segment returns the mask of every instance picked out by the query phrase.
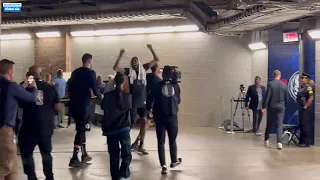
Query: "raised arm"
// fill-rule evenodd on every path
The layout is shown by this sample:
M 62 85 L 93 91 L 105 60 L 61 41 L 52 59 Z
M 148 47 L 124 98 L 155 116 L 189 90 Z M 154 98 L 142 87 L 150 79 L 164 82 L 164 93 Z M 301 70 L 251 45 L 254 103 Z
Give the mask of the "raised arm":
M 153 56 L 153 60 L 149 62 L 149 64 L 147 65 L 149 65 L 148 69 L 152 68 L 153 66 L 159 62 L 159 59 L 153 48 L 151 44 L 147 44 L 148 49 L 150 50 Z
M 125 52 L 125 50 L 123 49 L 121 49 L 118 57 L 115 64 L 114 65 L 113 70 L 115 70 L 115 71 L 120 73 L 123 74 L 125 73 L 125 69 L 121 67 L 119 67 L 119 63 Z
M 31 93 L 24 89 L 26 87 L 25 83 L 21 86 L 15 83 L 11 83 L 9 88 L 13 95 L 15 97 L 19 100 L 27 102 L 35 102 L 37 98 L 37 88 L 36 83 L 34 80 L 31 85 L 30 83 Z

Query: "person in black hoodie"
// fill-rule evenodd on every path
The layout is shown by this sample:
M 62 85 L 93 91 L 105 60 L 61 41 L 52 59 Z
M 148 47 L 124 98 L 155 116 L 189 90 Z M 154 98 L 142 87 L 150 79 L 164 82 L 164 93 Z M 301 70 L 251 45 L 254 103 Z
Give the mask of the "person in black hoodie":
M 107 141 L 108 149 L 110 157 L 110 168 L 112 180 L 122 180 L 129 179 L 130 175 L 130 171 L 129 167 L 132 159 L 131 150 L 131 143 L 130 132 L 131 120 L 130 111 L 132 107 L 132 103 L 131 94 L 123 91 L 124 87 L 125 77 L 123 74 L 118 73 L 114 79 L 116 86 L 115 90 L 109 92 L 104 95 L 101 106 L 102 110 L 104 110 L 104 117 L 102 122 L 102 126 L 103 136 L 107 136 Z M 120 160 L 120 150 L 121 152 L 121 156 L 122 162 L 119 170 Z M 119 146 L 119 142 L 121 146 L 121 150 Z
M 170 152 L 171 159 L 171 163 L 170 167 L 173 168 L 181 164 L 182 160 L 181 158 L 177 158 L 177 147 L 176 140 L 178 133 L 178 115 L 179 105 L 181 101 L 180 92 L 180 87 L 177 83 L 173 82 L 171 78 L 174 70 L 172 66 L 165 66 L 163 70 L 163 80 L 155 84 L 150 93 L 147 99 L 147 111 L 152 112 L 156 125 L 156 130 L 158 145 L 158 151 L 160 164 L 162 168 L 161 174 L 167 174 L 167 168 L 165 159 L 165 143 L 166 131 L 168 132 Z

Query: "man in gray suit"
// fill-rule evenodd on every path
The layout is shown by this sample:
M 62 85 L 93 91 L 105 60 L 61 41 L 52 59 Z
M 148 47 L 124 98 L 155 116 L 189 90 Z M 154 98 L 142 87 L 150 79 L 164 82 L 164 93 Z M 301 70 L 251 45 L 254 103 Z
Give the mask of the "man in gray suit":
M 274 78 L 275 79 L 270 82 L 269 82 L 267 86 L 267 90 L 263 105 L 264 113 L 266 108 L 267 108 L 267 125 L 265 133 L 265 145 L 268 146 L 269 144 L 269 135 L 271 131 L 274 124 L 275 123 L 276 123 L 277 129 L 277 145 L 278 149 L 282 149 L 281 138 L 282 140 L 283 128 L 283 122 L 285 110 L 286 105 L 288 101 L 288 96 L 287 87 L 284 83 L 280 81 L 281 76 L 281 72 L 279 70 L 275 70 L 273 74 Z

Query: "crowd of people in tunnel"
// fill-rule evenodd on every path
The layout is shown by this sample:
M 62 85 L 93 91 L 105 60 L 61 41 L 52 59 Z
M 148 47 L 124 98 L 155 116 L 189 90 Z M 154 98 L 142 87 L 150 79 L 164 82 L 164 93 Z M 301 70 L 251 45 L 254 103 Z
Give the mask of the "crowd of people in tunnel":
M 57 74 L 53 79 L 49 73 L 42 79 L 42 68 L 35 65 L 30 67 L 24 81 L 19 85 L 14 82 L 14 62 L 7 59 L 0 60 L 0 134 L 0 180 L 17 180 L 17 143 L 19 148 L 24 171 L 29 180 L 37 180 L 33 155 L 34 148 L 38 145 L 42 158 L 43 170 L 46 180 L 54 180 L 51 151 L 52 147 L 52 137 L 55 128 L 63 128 L 62 124 L 64 117 L 63 102 L 67 101 L 70 118 L 74 119 L 76 132 L 72 157 L 69 164 L 70 167 L 81 168 L 83 164 L 93 160 L 88 153 L 86 145 L 86 132 L 91 130 L 91 120 L 92 98 L 99 99 L 104 114 L 100 123 L 103 135 L 107 137 L 108 151 L 110 155 L 110 172 L 113 180 L 125 180 L 130 178 L 130 166 L 132 158 L 131 151 L 136 151 L 144 155 L 149 155 L 144 148 L 145 135 L 149 125 L 147 115 L 152 112 L 156 127 L 156 131 L 158 142 L 158 151 L 162 174 L 167 174 L 167 168 L 165 158 L 165 135 L 168 131 L 171 160 L 170 168 L 174 168 L 181 163 L 182 159 L 177 157 L 177 149 L 176 138 L 178 134 L 178 112 L 180 101 L 180 88 L 178 83 L 173 83 L 172 79 L 174 70 L 172 66 L 164 66 L 161 78 L 160 76 L 159 59 L 152 46 L 148 43 L 147 47 L 153 55 L 153 60 L 144 64 L 137 57 L 133 57 L 128 68 L 123 68 L 119 64 L 125 52 L 124 48 L 120 51 L 119 56 L 113 68 L 116 73 L 108 77 L 109 82 L 105 83 L 101 75 L 97 77 L 96 72 L 92 69 L 93 61 L 93 56 L 87 53 L 82 56 L 82 66 L 73 71 L 68 81 L 63 78 L 63 70 L 57 70 Z M 135 140 L 131 145 L 130 131 L 138 115 L 140 122 L 140 132 Z M 18 120 L 18 107 L 22 108 L 22 119 Z M 81 160 L 77 157 L 81 151 Z M 146 73 L 150 68 L 152 73 Z

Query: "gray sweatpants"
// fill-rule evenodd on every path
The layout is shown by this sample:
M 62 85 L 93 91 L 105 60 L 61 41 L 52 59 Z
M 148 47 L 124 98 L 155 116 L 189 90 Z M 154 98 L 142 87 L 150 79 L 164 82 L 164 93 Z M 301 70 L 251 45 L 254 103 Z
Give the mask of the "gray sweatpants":
M 277 142 L 280 143 L 281 143 L 281 141 L 283 133 L 283 123 L 285 108 L 268 108 L 267 111 L 267 124 L 265 134 L 265 141 L 269 139 L 269 135 L 271 132 L 274 126 L 274 124 L 276 124 L 277 132 Z

